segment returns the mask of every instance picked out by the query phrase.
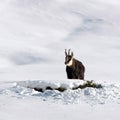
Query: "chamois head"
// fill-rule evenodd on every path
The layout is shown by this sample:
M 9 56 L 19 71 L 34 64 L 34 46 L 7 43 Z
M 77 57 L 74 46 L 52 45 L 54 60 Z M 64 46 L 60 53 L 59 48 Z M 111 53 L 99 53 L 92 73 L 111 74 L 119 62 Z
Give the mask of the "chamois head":
M 70 52 L 70 48 L 67 53 L 67 50 L 65 48 L 65 65 L 67 66 L 71 66 L 73 61 L 73 52 Z

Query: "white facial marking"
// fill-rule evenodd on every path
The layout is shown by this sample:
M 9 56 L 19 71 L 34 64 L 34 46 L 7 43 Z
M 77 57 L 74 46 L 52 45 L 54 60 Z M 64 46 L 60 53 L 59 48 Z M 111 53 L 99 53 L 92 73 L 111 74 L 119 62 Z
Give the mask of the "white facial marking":
M 72 58 L 69 62 L 69 63 L 66 64 L 66 66 L 72 66 L 73 60 Z

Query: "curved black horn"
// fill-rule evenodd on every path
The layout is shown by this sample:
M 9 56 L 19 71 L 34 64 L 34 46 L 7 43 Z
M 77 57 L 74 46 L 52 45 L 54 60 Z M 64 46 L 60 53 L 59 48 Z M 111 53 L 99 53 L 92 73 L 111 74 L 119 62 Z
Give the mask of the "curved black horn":
M 70 51 L 71 49 L 68 50 L 68 55 L 70 55 Z
M 71 54 L 72 57 L 74 55 L 72 51 Z

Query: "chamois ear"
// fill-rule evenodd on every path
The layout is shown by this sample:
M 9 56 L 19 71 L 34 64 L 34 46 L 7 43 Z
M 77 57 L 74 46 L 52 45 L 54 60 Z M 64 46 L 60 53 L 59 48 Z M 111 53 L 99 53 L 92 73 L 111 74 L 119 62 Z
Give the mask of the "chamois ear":
M 67 50 L 65 48 L 65 54 L 67 57 Z

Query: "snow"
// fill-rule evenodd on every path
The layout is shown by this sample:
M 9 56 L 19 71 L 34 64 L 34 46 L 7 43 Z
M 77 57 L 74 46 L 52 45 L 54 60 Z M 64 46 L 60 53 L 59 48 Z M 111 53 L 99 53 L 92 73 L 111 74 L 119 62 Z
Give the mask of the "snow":
M 120 76 L 119 72 L 120 70 L 120 41 L 119 43 L 120 35 L 120 27 L 119 29 L 120 21 L 120 0 L 111 0 L 107 1 L 101 0 L 3 0 L 5 1 L 0 0 L 0 102 L 0 120 L 27 120 L 25 119 L 34 120 L 32 119 L 41 120 L 46 120 L 50 119 L 55 120 L 71 120 L 75 119 L 77 120 L 81 119 L 88 120 L 88 119 L 99 120 L 120 120 L 119 110 L 120 111 L 119 103 L 120 105 L 120 86 L 119 82 Z M 87 88 L 83 89 L 71 90 L 72 87 L 83 83 L 83 81 L 67 80 L 64 62 L 64 50 L 70 48 L 74 53 L 75 58 L 81 61 L 86 66 L 85 76 L 85 80 L 93 80 L 97 83 L 101 83 L 104 87 L 100 89 Z M 48 85 L 54 88 L 61 86 L 66 87 L 67 91 L 61 92 L 54 90 L 46 90 L 42 93 L 27 87 L 28 84 L 32 87 L 37 85 L 42 87 L 44 89 Z
M 43 81 L 22 81 L 18 82 L 12 82 L 2 83 L 5 84 L 10 84 L 5 87 L 8 87 L 0 90 L 0 100 L 2 101 L 0 104 L 1 112 L 0 110 L 1 115 L 1 119 L 18 119 L 16 120 L 25 119 L 31 119 L 29 120 L 36 119 L 54 119 L 52 120 L 59 119 L 71 119 L 69 120 L 76 119 L 106 119 L 119 119 L 119 115 L 120 91 L 120 85 L 116 84 L 108 84 L 102 83 L 104 84 L 104 88 L 102 89 L 98 89 L 90 88 L 74 90 L 67 90 L 64 92 L 60 92 L 56 90 L 48 90 L 42 93 L 40 92 L 34 91 L 33 89 L 25 87 L 24 85 L 28 84 L 32 86 L 36 86 L 36 83 L 40 83 Z M 74 81 L 72 81 L 72 83 L 77 83 Z M 52 80 L 52 82 L 56 82 L 54 81 Z M 107 114 L 109 113 L 110 115 Z
M 50 87 L 54 89 L 56 88 L 63 87 L 61 88 L 71 89 L 79 86 L 80 85 L 85 83 L 85 81 L 81 80 L 82 81 L 78 80 L 72 80 L 74 81 L 68 80 L 56 80 L 58 81 L 52 80 L 42 80 L 38 81 L 26 81 L 18 82 L 17 84 L 21 86 L 26 87 L 35 88 L 36 87 L 45 89 L 45 88 L 49 86 Z
M 87 87 L 83 89 L 72 89 L 79 86 L 85 84 L 85 81 L 75 80 L 57 80 L 59 81 L 53 80 L 34 80 L 32 81 L 24 81 L 14 82 L 8 83 L 12 85 L 10 85 L 6 88 L 0 90 L 0 94 L 3 95 L 10 95 L 22 99 L 27 97 L 36 98 L 36 97 L 40 99 L 42 101 L 50 101 L 54 103 L 69 104 L 79 104 L 82 102 L 86 103 L 92 106 L 99 104 L 116 103 L 120 104 L 120 84 L 110 83 L 101 83 L 102 87 L 103 88 L 97 88 Z M 39 92 L 34 89 L 35 88 L 42 89 L 43 92 Z M 63 88 L 66 90 L 64 91 L 58 91 L 57 88 Z M 49 86 L 51 89 L 47 89 Z M 54 90 L 51 90 L 52 88 Z

